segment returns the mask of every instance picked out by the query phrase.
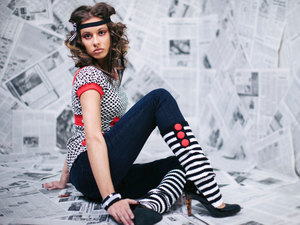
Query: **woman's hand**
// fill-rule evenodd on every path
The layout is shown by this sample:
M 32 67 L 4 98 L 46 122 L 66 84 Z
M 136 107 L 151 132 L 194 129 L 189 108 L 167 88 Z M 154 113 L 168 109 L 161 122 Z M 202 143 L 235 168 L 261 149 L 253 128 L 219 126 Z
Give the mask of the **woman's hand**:
M 59 189 L 63 189 L 66 188 L 66 184 L 68 183 L 64 182 L 63 183 L 60 179 L 60 181 L 56 181 L 45 183 L 43 184 L 43 188 L 47 188 L 49 190 Z
M 107 211 L 118 223 L 122 223 L 125 225 L 134 225 L 133 221 L 132 220 L 134 219 L 134 215 L 130 208 L 130 205 L 138 204 L 138 202 L 134 200 L 130 199 L 123 199 L 119 201 L 118 201 L 109 207 Z
M 67 169 L 66 170 L 66 166 L 65 164 L 59 181 L 55 181 L 46 183 L 43 184 L 43 188 L 47 188 L 49 190 L 59 189 L 63 189 L 66 188 L 67 184 L 69 180 L 69 173 Z

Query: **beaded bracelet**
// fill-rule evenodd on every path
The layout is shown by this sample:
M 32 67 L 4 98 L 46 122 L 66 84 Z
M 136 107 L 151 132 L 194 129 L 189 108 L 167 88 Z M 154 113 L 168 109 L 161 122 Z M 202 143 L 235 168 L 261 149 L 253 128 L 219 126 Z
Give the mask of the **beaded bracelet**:
M 106 210 L 113 204 L 118 201 L 121 200 L 121 195 L 118 193 L 113 193 L 109 194 L 105 199 L 103 199 L 102 203 L 102 207 Z

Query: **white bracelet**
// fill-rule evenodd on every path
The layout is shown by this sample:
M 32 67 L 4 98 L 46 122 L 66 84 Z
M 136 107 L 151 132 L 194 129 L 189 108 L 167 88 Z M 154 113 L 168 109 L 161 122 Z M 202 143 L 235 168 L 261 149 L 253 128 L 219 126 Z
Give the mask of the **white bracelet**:
M 118 201 L 121 200 L 121 195 L 118 193 L 112 193 L 108 195 L 102 202 L 102 207 L 106 210 L 113 204 Z

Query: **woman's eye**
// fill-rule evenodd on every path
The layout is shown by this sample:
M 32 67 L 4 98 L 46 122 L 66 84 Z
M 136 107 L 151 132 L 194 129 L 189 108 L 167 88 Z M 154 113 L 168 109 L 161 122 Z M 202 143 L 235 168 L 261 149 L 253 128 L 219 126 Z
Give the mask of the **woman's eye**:
M 85 34 L 84 33 L 83 38 L 87 39 L 91 38 L 91 35 L 89 34 Z
M 99 35 L 102 35 L 100 36 L 105 35 L 106 31 L 99 31 Z

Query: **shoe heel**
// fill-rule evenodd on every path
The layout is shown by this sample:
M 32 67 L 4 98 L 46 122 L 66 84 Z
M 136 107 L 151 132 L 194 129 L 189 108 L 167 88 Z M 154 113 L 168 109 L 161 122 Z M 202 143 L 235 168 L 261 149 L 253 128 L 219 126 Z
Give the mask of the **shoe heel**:
M 188 216 L 191 216 L 191 209 L 192 203 L 191 205 L 192 201 L 192 198 L 187 194 L 185 194 L 186 199 L 187 213 Z

